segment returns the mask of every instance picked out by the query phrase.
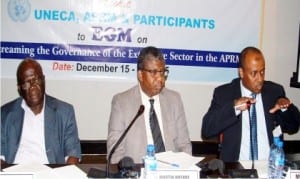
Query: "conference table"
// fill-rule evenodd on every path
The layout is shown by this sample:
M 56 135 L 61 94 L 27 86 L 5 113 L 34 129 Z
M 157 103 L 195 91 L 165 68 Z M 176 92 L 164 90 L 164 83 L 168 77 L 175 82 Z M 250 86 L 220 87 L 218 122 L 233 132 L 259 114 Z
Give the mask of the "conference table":
M 225 168 L 224 173 L 224 175 L 220 176 L 218 170 L 211 171 L 203 173 L 204 172 L 200 173 L 201 178 L 204 177 L 213 177 L 213 178 L 217 177 L 228 178 L 228 171 L 234 169 L 243 169 L 243 166 L 238 162 L 231 162 L 229 163 L 224 163 Z M 104 163 L 80 163 L 75 165 L 88 175 L 89 171 L 93 168 L 94 169 L 102 170 L 104 173 L 106 170 L 106 164 Z M 202 163 L 206 163 L 214 159 L 216 157 L 208 155 L 201 161 L 198 162 Z M 118 171 L 118 166 L 115 164 L 111 164 L 110 167 L 110 172 L 115 173 L 119 172 Z M 56 168 L 59 167 L 66 166 L 65 164 L 48 164 L 46 165 L 52 168 Z M 143 167 L 143 165 L 141 164 L 136 164 L 133 170 L 138 171 L 140 171 L 141 167 Z M 14 165 L 12 164 L 2 164 L 1 167 L 1 171 L 6 168 Z

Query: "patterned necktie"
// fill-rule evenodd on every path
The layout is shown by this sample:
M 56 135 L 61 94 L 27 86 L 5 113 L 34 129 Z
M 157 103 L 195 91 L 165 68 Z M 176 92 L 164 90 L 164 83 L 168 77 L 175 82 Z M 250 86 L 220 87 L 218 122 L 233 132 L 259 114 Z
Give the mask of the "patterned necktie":
M 258 158 L 258 154 L 257 137 L 257 119 L 255 103 L 252 103 L 250 109 L 250 117 L 249 115 L 250 121 L 249 119 L 250 123 L 250 159 L 253 160 L 257 160 Z M 254 99 L 256 98 L 256 94 L 254 93 L 251 94 L 251 95 Z
M 157 117 L 153 106 L 154 102 L 154 99 L 151 99 L 149 100 L 151 105 L 150 110 L 150 115 L 149 113 L 150 119 L 150 125 L 152 133 L 153 140 L 155 148 L 156 153 L 163 152 L 165 151 L 165 147 L 163 141 L 160 129 Z

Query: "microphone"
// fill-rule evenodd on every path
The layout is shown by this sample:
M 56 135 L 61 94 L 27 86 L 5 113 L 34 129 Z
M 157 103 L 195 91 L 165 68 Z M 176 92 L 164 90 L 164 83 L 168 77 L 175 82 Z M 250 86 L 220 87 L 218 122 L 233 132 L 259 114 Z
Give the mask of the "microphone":
M 219 159 L 212 159 L 211 161 L 204 163 L 198 163 L 197 166 L 199 166 L 201 168 L 200 175 L 201 178 L 207 177 L 207 176 L 212 174 L 213 171 L 218 170 L 219 173 L 221 177 L 224 176 L 224 172 L 225 166 L 223 161 Z
M 248 111 L 250 110 L 251 104 L 251 103 L 249 99 L 246 103 Z M 249 116 L 250 116 L 250 115 L 249 114 Z
M 212 170 L 218 170 L 219 173 L 222 177 L 224 174 L 224 167 L 225 169 L 224 162 L 221 160 L 218 159 L 215 159 L 211 160 L 208 164 L 208 168 Z
M 251 169 L 234 169 L 228 170 L 228 173 L 230 177 L 235 178 L 258 178 L 258 174 L 256 169 L 254 167 L 254 155 L 252 142 L 251 142 L 250 143 L 251 153 L 250 153 L 252 160 L 252 165 Z M 247 108 L 249 116 L 249 123 L 250 129 L 251 127 L 251 119 L 250 110 L 251 104 L 250 100 L 246 102 L 247 106 Z M 253 136 L 252 135 L 251 129 L 250 130 L 250 141 L 253 141 L 252 140 Z
M 134 163 L 132 158 L 127 156 L 123 157 L 119 162 L 118 165 L 118 169 L 121 170 L 132 170 L 134 166 Z
M 234 169 L 229 171 L 229 176 L 231 176 L 233 178 L 258 178 L 258 174 L 256 169 L 254 167 L 254 155 L 252 142 L 251 142 L 250 143 L 251 153 L 250 153 L 252 161 L 252 165 L 251 169 Z M 250 129 L 251 127 L 251 117 L 250 112 L 251 102 L 249 101 L 247 101 L 247 108 L 249 116 L 249 123 Z M 250 141 L 253 141 L 252 140 L 253 136 L 252 135 L 251 129 L 250 130 Z
M 113 154 L 119 145 L 121 143 L 128 132 L 129 130 L 140 115 L 144 112 L 144 107 L 145 109 L 144 105 L 140 105 L 140 106 L 137 113 L 133 119 L 125 130 L 115 144 L 112 148 L 108 156 L 108 161 L 106 165 L 106 176 L 109 177 L 109 170 L 111 169 L 109 169 L 111 158 Z
M 247 103 L 247 104 L 249 119 L 250 133 L 250 141 L 253 141 L 252 140 L 253 138 L 251 130 L 252 127 L 251 122 L 251 117 L 250 110 L 251 104 L 249 100 Z M 250 142 L 251 154 L 250 152 L 252 161 L 252 165 L 251 169 L 254 169 L 254 155 L 252 142 L 251 142 Z
M 135 178 L 139 177 L 138 172 L 133 170 L 135 165 L 133 159 L 130 157 L 126 156 L 124 157 L 119 161 L 118 165 L 119 173 L 119 177 L 124 178 Z

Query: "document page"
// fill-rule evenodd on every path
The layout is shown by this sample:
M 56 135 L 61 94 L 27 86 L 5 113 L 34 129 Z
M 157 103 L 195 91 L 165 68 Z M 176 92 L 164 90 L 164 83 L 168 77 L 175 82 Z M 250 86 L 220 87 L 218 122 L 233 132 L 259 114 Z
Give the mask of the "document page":
M 16 165 L 3 169 L 3 173 L 7 172 L 8 173 L 22 176 L 24 174 L 32 173 L 34 177 L 34 179 L 71 179 L 69 178 L 76 179 L 83 179 L 88 178 L 85 172 L 84 172 L 76 166 L 74 165 L 68 165 L 60 167 L 55 168 L 51 168 L 46 165 L 35 163 L 29 163 L 27 164 L 20 164 Z
M 204 159 L 204 157 L 195 157 L 188 154 L 184 152 L 178 152 L 166 151 L 168 152 L 157 153 L 156 156 L 158 165 L 158 169 L 168 169 L 172 168 L 179 169 L 195 169 L 195 167 L 198 168 L 195 164 Z

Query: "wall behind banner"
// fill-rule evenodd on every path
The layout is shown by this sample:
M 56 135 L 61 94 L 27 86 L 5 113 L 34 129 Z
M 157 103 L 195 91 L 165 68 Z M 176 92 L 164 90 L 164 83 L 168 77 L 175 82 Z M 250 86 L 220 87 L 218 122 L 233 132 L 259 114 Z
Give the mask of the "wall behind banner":
M 283 1 L 277 0 L 266 0 L 264 13 L 262 37 L 260 46 L 265 55 L 266 61 L 266 79 L 280 83 L 285 87 L 287 96 L 300 108 L 300 90 L 298 89 L 289 87 L 290 76 L 296 69 L 297 52 L 298 42 L 298 31 L 300 19 L 300 0 Z M 76 112 L 80 138 L 85 139 L 105 140 L 107 135 L 107 128 L 111 104 L 110 103 L 113 95 L 129 88 L 138 83 L 134 80 L 125 82 L 106 80 L 100 80 L 94 79 L 88 80 L 58 80 L 48 79 L 46 82 L 46 89 L 47 93 L 70 103 L 74 105 Z M 209 106 L 212 96 L 213 89 L 219 84 L 205 84 L 193 83 L 167 82 L 167 87 L 178 91 L 181 93 L 186 112 L 190 134 L 192 140 L 202 140 L 200 136 L 201 132 L 201 126 L 202 118 Z M 1 78 L 1 105 L 15 98 L 18 94 L 16 88 L 16 78 Z M 290 136 L 286 136 L 286 139 L 293 140 L 300 140 L 300 133 Z

